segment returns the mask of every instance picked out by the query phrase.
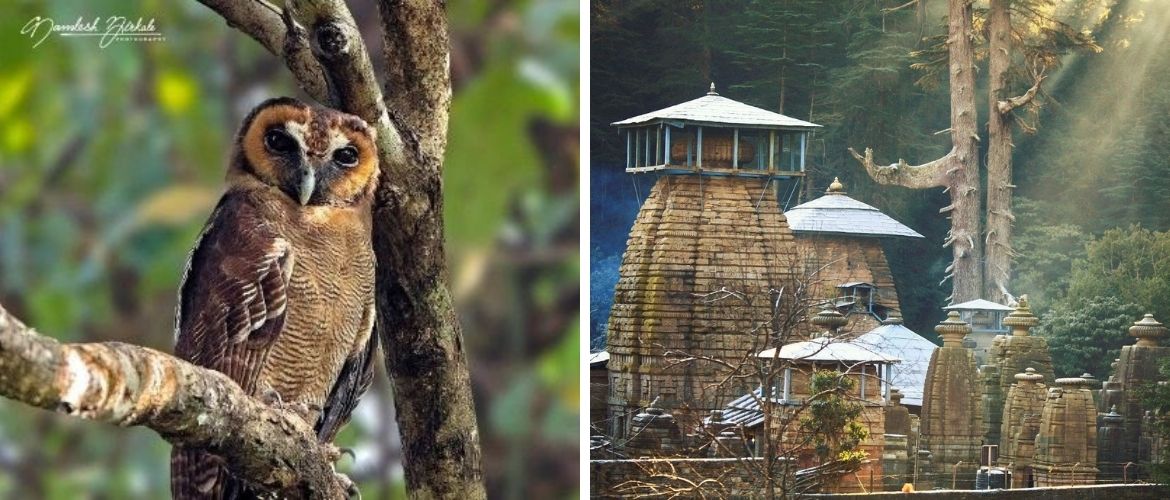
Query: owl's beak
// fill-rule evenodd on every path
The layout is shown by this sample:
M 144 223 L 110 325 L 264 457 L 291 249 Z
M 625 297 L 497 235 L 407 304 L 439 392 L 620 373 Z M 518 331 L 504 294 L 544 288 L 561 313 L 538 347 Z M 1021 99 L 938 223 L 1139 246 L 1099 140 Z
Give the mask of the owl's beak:
M 299 181 L 297 184 L 297 194 L 299 203 L 303 206 L 307 205 L 314 192 L 316 183 L 314 170 L 306 164 L 298 170 Z

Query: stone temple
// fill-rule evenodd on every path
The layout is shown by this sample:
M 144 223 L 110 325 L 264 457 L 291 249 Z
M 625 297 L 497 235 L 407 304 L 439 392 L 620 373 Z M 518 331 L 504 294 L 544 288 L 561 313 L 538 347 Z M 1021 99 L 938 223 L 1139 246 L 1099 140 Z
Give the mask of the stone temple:
M 627 172 L 658 177 L 637 216 L 623 258 L 607 331 L 609 433 L 619 439 L 627 435 L 637 413 L 655 401 L 658 406 L 671 408 L 682 423 L 719 408 L 753 388 L 745 381 L 726 381 L 727 367 L 706 359 L 736 359 L 768 348 L 774 335 L 773 308 L 778 290 L 791 289 L 797 267 L 794 239 L 774 193 L 777 181 L 803 176 L 806 134 L 819 126 L 718 96 L 713 87 L 710 93 L 697 99 L 615 123 L 627 138 Z M 696 360 L 678 364 L 683 357 Z
M 847 331 L 859 334 L 875 329 L 889 316 L 901 314 L 897 289 L 882 246 L 882 241 L 895 238 L 923 238 L 922 235 L 873 207 L 848 196 L 839 180 L 833 179 L 824 196 L 789 209 L 785 214 L 796 237 L 798 252 L 801 257 L 803 275 L 810 278 L 814 293 L 849 319 Z
M 885 238 L 920 238 L 920 234 L 852 197 L 835 180 L 822 197 L 783 211 L 781 185 L 795 186 L 804 177 L 807 134 L 820 126 L 727 99 L 712 90 L 704 97 L 614 123 L 626 137 L 626 172 L 654 181 L 629 235 L 608 325 L 605 352 L 590 354 L 592 436 L 590 474 L 594 495 L 605 497 L 654 496 L 762 497 L 768 483 L 788 494 L 947 488 L 1060 487 L 1145 479 L 1166 444 L 1156 430 L 1166 417 L 1148 412 L 1141 401 L 1143 387 L 1162 378 L 1158 366 L 1170 357 L 1170 348 L 1159 345 L 1168 330 L 1148 314 L 1128 330 L 1138 341 L 1123 348 L 1102 389 L 1091 375 L 1056 379 L 1047 340 L 1029 333 L 1042 320 L 1032 313 L 1025 295 L 1011 306 L 979 300 L 947 307 L 948 318 L 936 327 L 944 342 L 938 347 L 901 325 L 899 293 L 880 244 Z M 856 424 L 865 430 L 848 458 L 835 458 L 809 446 L 804 413 L 825 400 L 811 389 L 813 376 L 827 372 L 850 382 L 840 393 L 861 408 Z

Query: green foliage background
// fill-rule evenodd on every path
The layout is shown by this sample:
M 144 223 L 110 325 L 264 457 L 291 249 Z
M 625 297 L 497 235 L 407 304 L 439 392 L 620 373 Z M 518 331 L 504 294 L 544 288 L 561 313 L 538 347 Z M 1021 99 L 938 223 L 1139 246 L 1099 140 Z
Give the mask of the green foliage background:
M 229 143 L 243 114 L 258 101 L 277 94 L 303 97 L 280 62 L 196 1 L 16 1 L 0 20 L 0 288 L 0 303 L 29 324 L 63 341 L 124 341 L 169 351 L 177 284 L 186 254 L 220 192 Z M 500 498 L 575 498 L 578 472 L 577 186 L 578 76 L 578 6 L 567 0 L 455 0 L 448 4 L 452 27 L 454 96 L 445 177 L 445 211 L 454 288 L 472 368 L 490 495 Z M 0 496 L 12 498 L 166 498 L 168 445 L 151 432 L 82 423 L 0 401 Z M 366 498 L 399 498 L 404 490 L 388 386 L 382 377 L 340 440 L 358 451 L 357 464 L 342 463 L 359 482 Z M 38 46 L 20 31 L 35 16 L 51 17 L 59 24 L 110 16 L 153 19 L 166 41 L 113 43 L 104 49 L 89 37 L 50 37 Z M 377 40 L 377 14 L 372 2 L 355 1 L 350 4 L 368 40 Z M 377 63 L 380 43 L 370 46 Z

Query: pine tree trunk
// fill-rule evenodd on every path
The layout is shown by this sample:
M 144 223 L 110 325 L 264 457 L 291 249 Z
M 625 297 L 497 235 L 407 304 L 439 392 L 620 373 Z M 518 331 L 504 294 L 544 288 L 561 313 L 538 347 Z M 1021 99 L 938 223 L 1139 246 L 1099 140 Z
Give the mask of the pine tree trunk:
M 1011 271 L 1012 258 L 1011 235 L 1013 221 L 1012 208 L 1012 124 L 1010 111 L 1006 113 L 1000 112 L 998 103 L 1007 98 L 1006 89 L 1007 72 L 1011 63 L 1011 39 L 1010 0 L 991 0 L 988 16 L 990 45 L 989 68 L 989 117 L 988 128 L 989 146 L 987 164 L 987 227 L 985 273 L 986 279 L 985 298 L 1005 303 Z
M 972 40 L 971 2 L 967 0 L 950 0 L 948 36 L 951 106 L 951 134 L 954 165 L 948 168 L 946 180 L 953 208 L 950 239 L 953 251 L 953 285 L 952 304 L 980 298 L 983 276 L 981 262 L 981 198 L 976 143 L 978 136 L 975 103 L 975 67 Z
M 976 145 L 978 139 L 974 92 L 975 82 L 975 68 L 972 38 L 971 4 L 969 0 L 950 0 L 948 27 L 948 66 L 951 111 L 950 130 L 952 149 L 943 157 L 921 165 L 913 166 L 902 161 L 888 166 L 879 166 L 874 163 L 872 150 L 867 148 L 863 156 L 850 149 L 851 154 L 865 167 L 870 177 L 880 184 L 894 185 L 915 189 L 944 187 L 952 204 L 939 211 L 950 215 L 952 226 L 944 246 L 951 246 L 953 253 L 953 261 L 947 272 L 953 283 L 952 304 L 980 298 L 983 288 L 981 205 L 979 166 Z

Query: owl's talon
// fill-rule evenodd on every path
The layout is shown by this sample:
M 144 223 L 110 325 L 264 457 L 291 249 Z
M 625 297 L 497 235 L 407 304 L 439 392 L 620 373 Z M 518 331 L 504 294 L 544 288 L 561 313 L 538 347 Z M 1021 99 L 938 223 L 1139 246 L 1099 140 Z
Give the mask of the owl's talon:
M 355 483 L 345 474 L 337 472 L 335 472 L 335 477 L 347 494 L 348 498 L 356 498 L 357 500 L 361 500 L 361 494 Z

